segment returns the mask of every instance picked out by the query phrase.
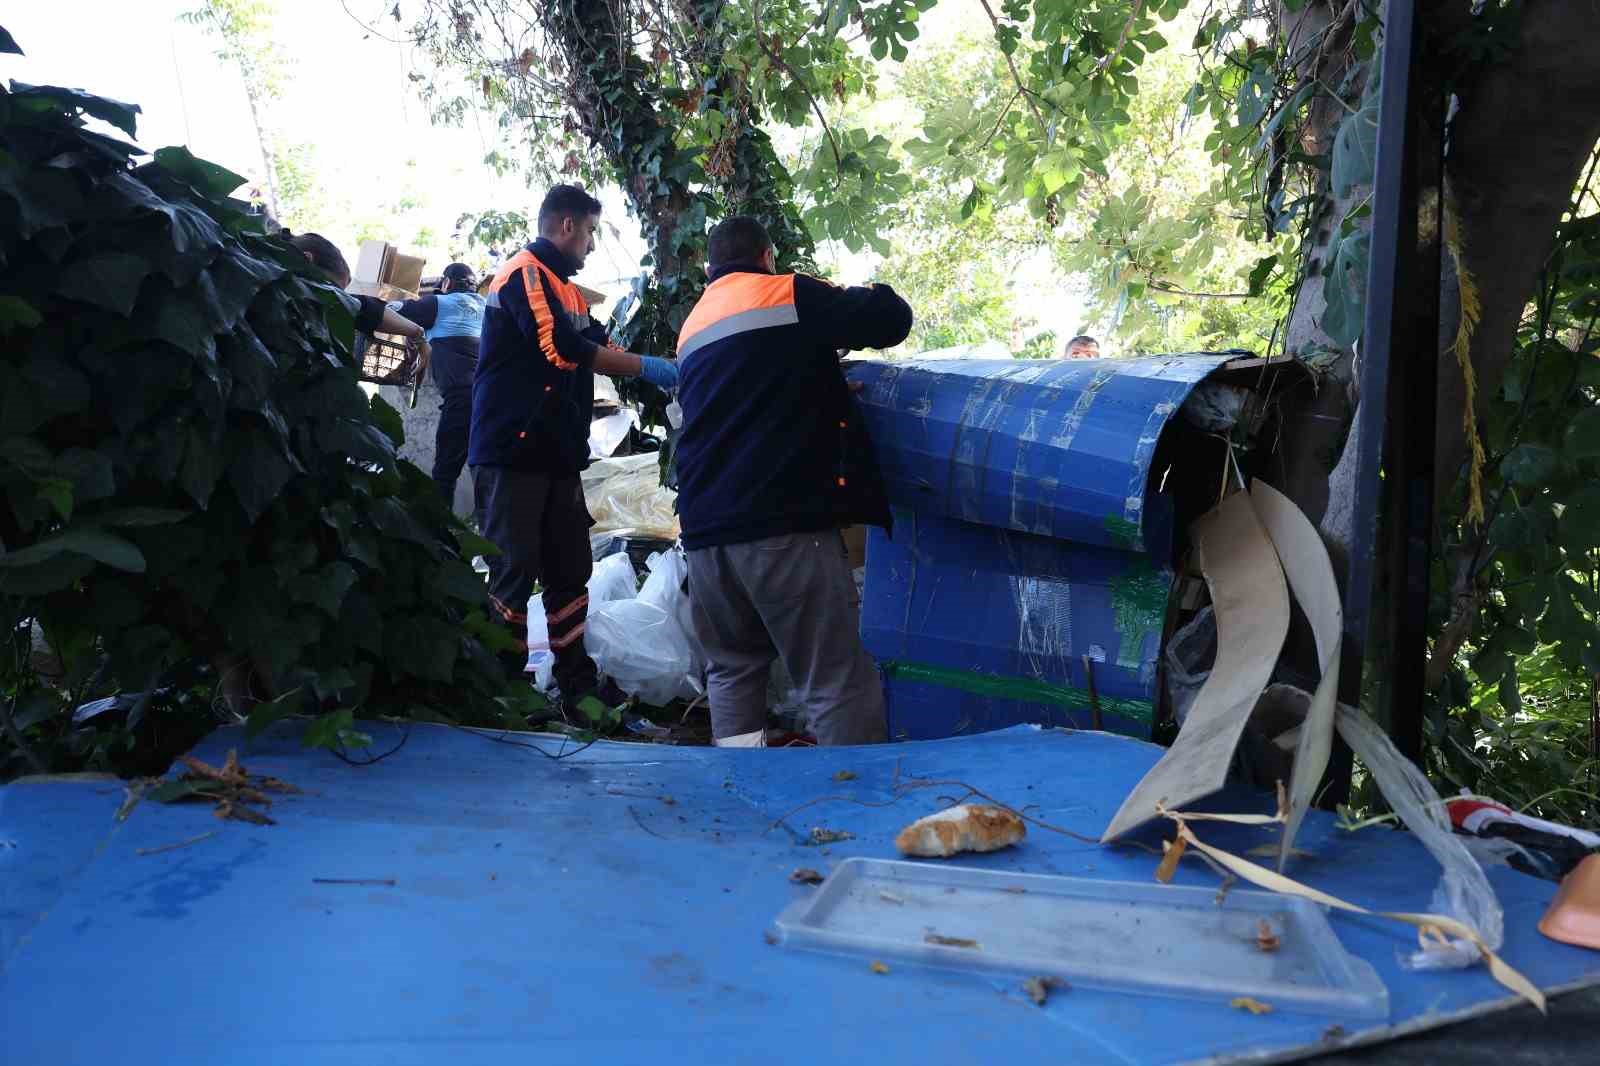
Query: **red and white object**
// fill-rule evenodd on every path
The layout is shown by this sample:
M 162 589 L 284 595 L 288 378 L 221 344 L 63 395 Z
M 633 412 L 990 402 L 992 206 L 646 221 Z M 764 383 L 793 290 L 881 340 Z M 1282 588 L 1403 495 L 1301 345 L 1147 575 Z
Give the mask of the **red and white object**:
M 1516 812 L 1500 803 L 1477 796 L 1463 795 L 1446 801 L 1446 807 L 1453 825 L 1458 831 L 1480 836 L 1485 835 L 1493 826 L 1505 824 L 1565 837 L 1576 841 L 1586 848 L 1600 848 L 1600 834 L 1594 833 Z

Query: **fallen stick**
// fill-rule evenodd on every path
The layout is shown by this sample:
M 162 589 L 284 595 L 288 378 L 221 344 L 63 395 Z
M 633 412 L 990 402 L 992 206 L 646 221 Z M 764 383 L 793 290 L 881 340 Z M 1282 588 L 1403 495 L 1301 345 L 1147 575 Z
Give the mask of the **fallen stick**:
M 136 855 L 145 856 L 171 851 L 186 847 L 217 835 L 215 830 L 172 843 L 156 847 L 136 849 Z

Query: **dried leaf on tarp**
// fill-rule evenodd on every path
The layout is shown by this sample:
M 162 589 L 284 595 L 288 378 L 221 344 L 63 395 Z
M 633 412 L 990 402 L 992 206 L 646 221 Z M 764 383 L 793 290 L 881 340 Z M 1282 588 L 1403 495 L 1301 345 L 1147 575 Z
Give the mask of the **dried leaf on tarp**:
M 253 776 L 239 763 L 236 749 L 230 749 L 222 766 L 216 767 L 192 756 L 183 756 L 179 761 L 187 768 L 181 777 L 162 781 L 149 790 L 148 797 L 157 802 L 172 803 L 188 800 L 208 800 L 214 804 L 214 815 L 220 819 L 234 819 L 260 825 L 276 825 L 272 818 L 251 806 L 270 807 L 273 802 L 266 792 L 299 793 L 298 788 L 280 779 L 259 775 Z
M 1243 1010 L 1257 1016 L 1271 1013 L 1275 1010 L 1271 1005 L 1249 997 L 1238 997 L 1231 1000 L 1229 1004 L 1233 1008 Z
M 878 975 L 885 975 L 890 973 L 890 969 L 887 965 L 880 961 L 873 961 L 870 965 L 871 972 Z
M 848 770 L 841 770 L 833 775 L 833 781 L 842 783 L 857 779 L 857 774 Z
M 1164 855 L 1155 872 L 1155 877 L 1158 882 L 1169 884 L 1188 844 L 1181 835 L 1170 842 L 1163 841 Z
M 1069 987 L 1067 982 L 1061 978 L 1046 976 L 1029 977 L 1023 984 L 1024 991 L 1037 1006 L 1043 1006 L 1047 1002 L 1051 992 L 1058 990 L 1065 990 Z
M 955 947 L 975 950 L 980 949 L 979 943 L 973 939 L 947 936 L 934 933 L 927 933 L 924 938 L 925 942 L 932 945 Z
M 825 879 L 824 875 L 815 869 L 807 868 L 796 868 L 789 876 L 790 881 L 797 884 L 814 885 L 822 883 Z
M 1265 919 L 1259 919 L 1255 942 L 1258 949 L 1265 953 L 1276 952 L 1282 944 L 1280 938 L 1274 930 L 1270 922 Z
M 823 827 L 814 827 L 810 833 L 810 842 L 814 845 L 825 845 L 853 839 L 853 834 L 846 831 L 836 830 Z

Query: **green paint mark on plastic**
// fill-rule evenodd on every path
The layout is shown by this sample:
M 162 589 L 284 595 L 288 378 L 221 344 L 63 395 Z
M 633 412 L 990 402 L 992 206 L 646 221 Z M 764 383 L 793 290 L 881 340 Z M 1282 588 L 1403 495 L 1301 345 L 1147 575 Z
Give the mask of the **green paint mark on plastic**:
M 1078 710 L 1089 710 L 1090 702 L 1087 691 L 1038 680 L 961 670 L 921 663 L 892 660 L 879 665 L 886 676 L 944 687 L 979 695 L 1033 703 L 1050 704 Z M 1098 701 L 1103 713 L 1115 715 L 1149 726 L 1153 720 L 1153 707 L 1150 701 L 1099 696 Z
M 1138 524 L 1118 515 L 1106 515 L 1104 526 L 1114 545 L 1126 549 L 1136 549 L 1140 542 L 1140 529 Z
M 1140 558 L 1133 562 L 1128 571 L 1111 584 L 1115 629 L 1122 638 L 1117 665 L 1129 668 L 1137 667 L 1146 635 L 1160 630 L 1164 620 L 1171 583 L 1171 575 L 1156 570 L 1147 559 Z

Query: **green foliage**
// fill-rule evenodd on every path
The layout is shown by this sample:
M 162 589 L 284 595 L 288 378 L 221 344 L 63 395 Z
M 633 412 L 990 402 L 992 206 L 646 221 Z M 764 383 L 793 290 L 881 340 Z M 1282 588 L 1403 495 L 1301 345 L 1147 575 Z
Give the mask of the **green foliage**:
M 1435 703 L 1431 726 L 1437 745 L 1434 768 L 1446 779 L 1571 823 L 1600 824 L 1596 786 L 1593 686 L 1600 671 L 1600 383 L 1600 338 L 1594 334 L 1600 304 L 1600 232 L 1585 218 L 1563 225 L 1537 310 L 1519 329 L 1514 358 L 1502 387 L 1495 391 L 1481 429 L 1490 458 L 1484 486 L 1490 509 L 1485 527 L 1451 526 L 1434 580 L 1436 625 L 1460 608 L 1450 595 L 1465 567 L 1477 596 L 1471 639 L 1462 649 Z M 1459 514 L 1460 500 L 1452 500 L 1446 514 Z
M 132 146 L 85 129 L 83 115 L 105 118 L 131 133 L 134 108 L 69 90 L 16 86 L 0 93 L 0 365 L 0 607 L 10 653 L 2 663 L 4 708 L 30 746 L 67 765 L 99 759 L 73 736 L 72 709 L 79 700 L 110 691 L 168 694 L 141 702 L 209 718 L 210 693 L 221 692 L 239 713 L 256 697 L 284 693 L 275 709 L 361 708 L 362 714 L 402 714 L 430 704 L 479 721 L 501 720 L 502 673 L 490 650 L 465 625 L 481 605 L 481 586 L 462 554 L 465 533 L 439 503 L 427 475 L 396 458 L 395 412 L 363 394 L 349 353 L 352 319 L 342 297 L 310 274 L 298 252 L 264 235 L 246 205 L 227 198 L 241 179 L 180 149 L 162 149 L 146 166 L 132 167 Z M 27 639 L 37 622 L 60 662 L 50 677 L 36 670 Z M 337 717 L 312 736 L 349 743 L 349 724 Z M 0 753 L 0 777 L 18 768 L 14 735 Z

